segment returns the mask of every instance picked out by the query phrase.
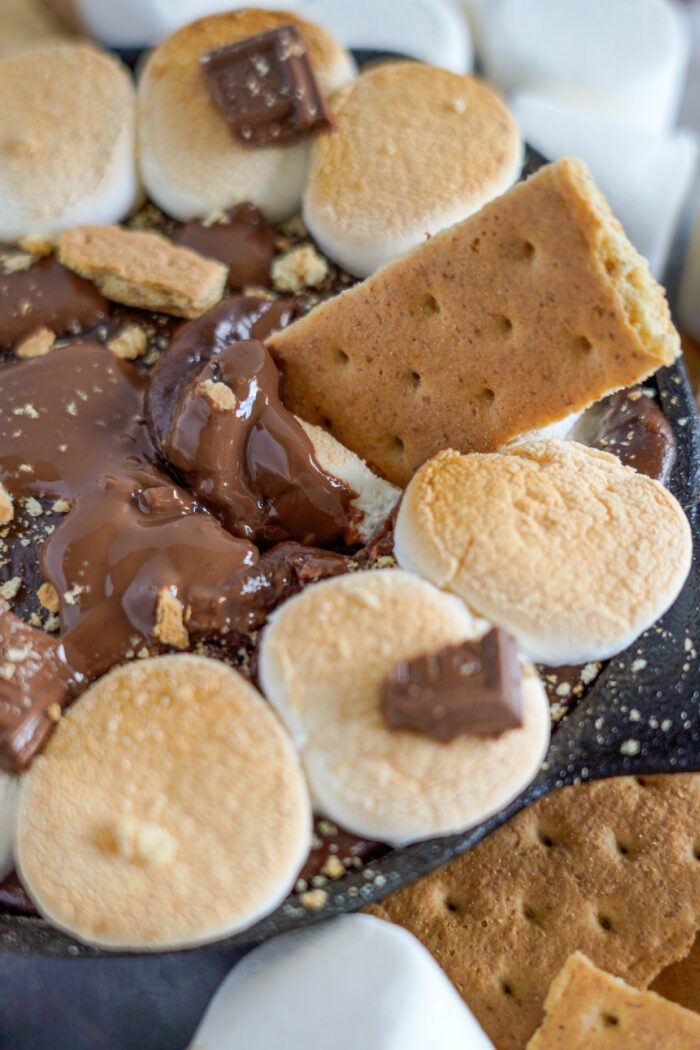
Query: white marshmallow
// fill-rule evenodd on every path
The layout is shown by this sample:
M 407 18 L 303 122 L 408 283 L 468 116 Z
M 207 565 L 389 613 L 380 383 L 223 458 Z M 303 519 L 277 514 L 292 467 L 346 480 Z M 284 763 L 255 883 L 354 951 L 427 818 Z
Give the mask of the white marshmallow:
M 469 30 L 451 0 L 401 0 L 401 18 L 396 18 L 396 0 L 355 0 L 350 4 L 345 0 L 291 0 L 282 4 L 277 0 L 258 0 L 255 6 L 277 10 L 281 7 L 322 25 L 348 47 L 386 50 L 408 55 L 460 73 L 471 71 L 473 55 Z M 93 36 L 111 47 L 140 47 L 158 43 L 171 33 L 197 18 L 232 9 L 231 0 L 122 0 L 118 3 L 107 3 L 103 0 L 77 0 L 77 6 L 86 27 Z
M 607 197 L 616 216 L 620 219 L 628 236 L 640 253 L 649 259 L 651 270 L 658 277 L 663 275 L 674 233 L 696 169 L 698 153 L 697 138 L 684 131 L 670 136 L 652 135 L 600 115 L 583 112 L 538 94 L 522 92 L 513 99 L 513 110 L 525 140 L 552 161 L 571 155 L 579 156 L 589 165 L 596 181 Z
M 400 490 L 372 472 L 363 460 L 320 427 L 296 418 L 313 444 L 315 457 L 322 469 L 347 485 L 357 495 L 351 504 L 362 516 L 357 526 L 362 542 L 368 542 L 381 525 L 385 523 L 396 505 L 400 496 Z
M 354 65 L 348 53 L 321 27 L 296 20 L 291 15 L 251 8 L 236 10 L 185 26 L 153 51 L 143 69 L 138 88 L 139 130 L 141 175 L 149 195 L 160 208 L 180 221 L 206 216 L 250 199 L 274 222 L 287 218 L 298 209 L 305 181 L 312 138 L 282 147 L 249 148 L 239 143 L 211 100 L 200 69 L 201 54 L 295 20 L 309 46 L 309 55 L 322 91 L 328 96 L 354 78 Z
M 333 1050 L 494 1050 L 491 1043 L 438 964 L 414 936 L 401 928 L 367 915 L 350 915 L 337 918 L 316 928 L 283 935 L 252 952 L 228 976 L 214 996 L 192 1042 L 200 1050 L 307 1050 L 310 1046 Z
M 700 340 L 700 190 L 696 194 L 694 219 L 686 253 L 679 293 L 678 306 L 678 313 L 680 322 L 683 329 L 697 340 Z
M 6 773 L 0 772 L 0 881 L 14 868 L 13 855 L 13 846 L 19 783 L 19 778 Z
M 483 43 L 482 56 L 487 75 L 507 92 L 532 89 L 576 107 L 621 120 L 649 133 L 661 133 L 674 125 L 688 61 L 688 43 L 683 18 L 669 0 L 492 0 L 484 5 L 482 23 Z
M 4 104 L 0 113 L 0 240 L 11 241 L 30 234 L 53 238 L 62 231 L 83 224 L 111 224 L 124 218 L 142 198 L 136 171 L 135 142 L 135 96 L 129 71 L 111 56 L 83 44 L 41 47 L 0 61 L 0 91 Z

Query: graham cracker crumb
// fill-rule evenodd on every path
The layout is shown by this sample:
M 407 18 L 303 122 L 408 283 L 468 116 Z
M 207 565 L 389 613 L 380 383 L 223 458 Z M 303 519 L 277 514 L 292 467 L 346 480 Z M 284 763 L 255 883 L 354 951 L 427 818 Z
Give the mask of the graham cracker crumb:
M 119 358 L 123 360 L 135 360 L 145 355 L 148 345 L 148 338 L 146 332 L 139 324 L 129 324 L 107 343 L 108 348 Z
M 53 503 L 52 508 L 54 512 L 63 514 L 68 513 L 70 509 L 70 505 L 67 500 L 63 499 L 58 499 Z
M 22 252 L 4 251 L 0 253 L 0 268 L 4 275 L 8 276 L 28 270 L 34 263 L 35 259 L 29 252 Z
M 37 591 L 37 596 L 44 609 L 53 614 L 58 613 L 60 606 L 59 596 L 52 584 L 48 582 L 44 582 Z
M 1 482 L 0 485 L 0 525 L 5 525 L 11 522 L 14 517 L 14 510 L 12 498 L 10 494 Z
M 164 588 L 159 592 L 156 613 L 156 621 L 154 629 L 154 636 L 164 644 L 180 649 L 187 649 L 189 645 L 189 635 L 184 622 L 184 607 L 178 598 L 173 595 L 169 589 Z
M 49 717 L 52 721 L 57 722 L 61 719 L 62 711 L 61 705 L 57 702 L 52 702 L 47 709 L 47 713 Z
M 237 400 L 232 390 L 224 383 L 209 379 L 201 384 L 200 389 L 209 403 L 216 409 L 220 411 L 234 411 L 237 405 Z
M 44 356 L 52 350 L 55 344 L 56 338 L 55 333 L 50 329 L 46 327 L 41 327 L 32 333 L 19 343 L 16 348 L 16 356 L 21 359 L 29 359 Z
M 312 910 L 320 910 L 324 908 L 328 899 L 328 893 L 322 889 L 315 889 L 304 892 L 300 895 L 299 900 L 303 907 Z
M 314 287 L 321 284 L 325 279 L 328 273 L 328 265 L 326 261 L 315 249 L 312 245 L 304 245 L 292 250 L 274 261 L 271 273 L 274 286 L 278 291 L 296 292 L 305 287 Z
M 0 597 L 10 602 L 17 594 L 22 584 L 21 577 L 17 576 L 0 585 Z

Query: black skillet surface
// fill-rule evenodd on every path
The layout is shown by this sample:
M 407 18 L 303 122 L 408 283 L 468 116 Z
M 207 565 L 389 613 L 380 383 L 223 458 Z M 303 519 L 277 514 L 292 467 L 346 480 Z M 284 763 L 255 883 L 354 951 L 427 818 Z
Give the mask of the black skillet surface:
M 543 795 L 568 784 L 618 775 L 700 770 L 700 562 L 700 430 L 693 396 L 682 363 L 660 370 L 655 379 L 662 408 L 676 435 L 678 451 L 669 486 L 688 514 L 693 531 L 696 552 L 691 575 L 679 599 L 665 617 L 621 655 L 610 661 L 596 682 L 554 728 L 548 754 L 540 773 L 525 791 L 502 812 L 468 832 L 395 850 L 362 870 L 330 885 L 326 906 L 318 911 L 308 911 L 294 897 L 251 929 L 216 945 L 218 950 L 259 943 L 278 934 L 310 924 L 336 914 L 353 911 L 407 884 L 469 849 L 527 805 Z M 98 956 L 107 954 L 77 943 L 37 918 L 0 915 L 0 950 L 54 956 Z M 523 175 L 528 175 L 545 163 L 544 157 L 529 149 Z M 193 949 L 190 955 L 213 950 L 212 948 Z
M 280 933 L 363 906 L 410 882 L 469 849 L 535 799 L 566 784 L 621 774 L 645 774 L 664 771 L 700 771 L 700 661 L 686 650 L 685 638 L 700 644 L 700 431 L 693 398 L 683 366 L 678 364 L 656 376 L 660 401 L 678 439 L 678 455 L 669 485 L 690 517 L 697 552 L 690 579 L 676 604 L 646 637 L 610 664 L 579 704 L 555 729 L 545 765 L 533 783 L 506 810 L 467 833 L 394 851 L 359 873 L 334 884 L 326 907 L 318 913 L 303 910 L 293 899 L 249 931 L 227 941 L 194 951 L 146 956 L 117 956 L 82 946 L 39 920 L 0 914 L 0 1050 L 142 1050 L 173 1050 L 186 1047 L 208 1002 L 222 979 L 248 947 Z M 529 149 L 523 176 L 531 173 L 547 161 Z M 624 756 L 620 749 L 626 740 L 636 740 L 641 746 L 636 756 Z M 355 55 L 360 65 L 384 56 L 365 51 Z M 636 672 L 631 670 L 642 648 L 647 665 Z M 640 721 L 630 721 L 630 711 L 639 711 Z M 135 66 L 139 54 L 124 56 Z M 671 727 L 661 730 L 663 720 L 670 719 Z

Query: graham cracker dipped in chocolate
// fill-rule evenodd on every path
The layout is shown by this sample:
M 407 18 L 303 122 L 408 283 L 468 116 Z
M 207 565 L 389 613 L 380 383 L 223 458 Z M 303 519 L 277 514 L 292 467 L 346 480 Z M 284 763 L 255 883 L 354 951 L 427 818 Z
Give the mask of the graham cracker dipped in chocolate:
M 277 145 L 295 141 L 308 133 L 332 126 L 332 121 L 310 63 L 305 42 L 297 26 L 292 23 L 234 43 L 202 55 L 201 64 L 207 87 L 214 103 L 241 143 L 250 146 Z
M 493 452 L 514 436 L 552 423 L 585 408 L 609 392 L 636 382 L 675 359 L 681 348 L 663 292 L 630 242 L 582 162 L 569 157 L 547 167 L 462 223 L 444 231 L 363 282 L 322 305 L 268 342 L 284 374 L 284 400 L 293 412 L 324 426 L 394 483 L 405 484 L 419 464 L 443 448 Z

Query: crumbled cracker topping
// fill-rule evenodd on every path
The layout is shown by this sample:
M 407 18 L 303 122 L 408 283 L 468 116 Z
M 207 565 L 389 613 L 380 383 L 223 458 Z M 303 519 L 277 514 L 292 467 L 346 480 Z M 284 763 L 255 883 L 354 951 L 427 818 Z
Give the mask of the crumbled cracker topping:
M 21 359 L 28 359 L 45 356 L 54 348 L 56 340 L 55 333 L 50 329 L 46 327 L 41 327 L 29 335 L 17 345 L 15 352 L 17 357 Z
M 185 611 L 182 603 L 168 588 L 164 588 L 159 592 L 156 613 L 156 622 L 154 628 L 154 634 L 156 638 L 166 645 L 185 650 L 189 645 L 189 636 L 185 623 Z
M 237 405 L 237 400 L 232 390 L 224 383 L 208 379 L 201 384 L 200 388 L 206 399 L 216 410 L 223 411 L 234 411 Z
M 275 260 L 272 267 L 272 278 L 274 286 L 278 291 L 289 292 L 295 292 L 304 287 L 316 287 L 324 281 L 328 273 L 328 265 L 326 261 L 315 249 L 312 245 L 308 244 L 293 249 L 286 254 Z
M 107 342 L 108 348 L 119 358 L 123 360 L 135 360 L 141 357 L 146 353 L 148 346 L 148 337 L 144 329 L 138 324 L 133 323 L 127 325 L 115 336 Z

